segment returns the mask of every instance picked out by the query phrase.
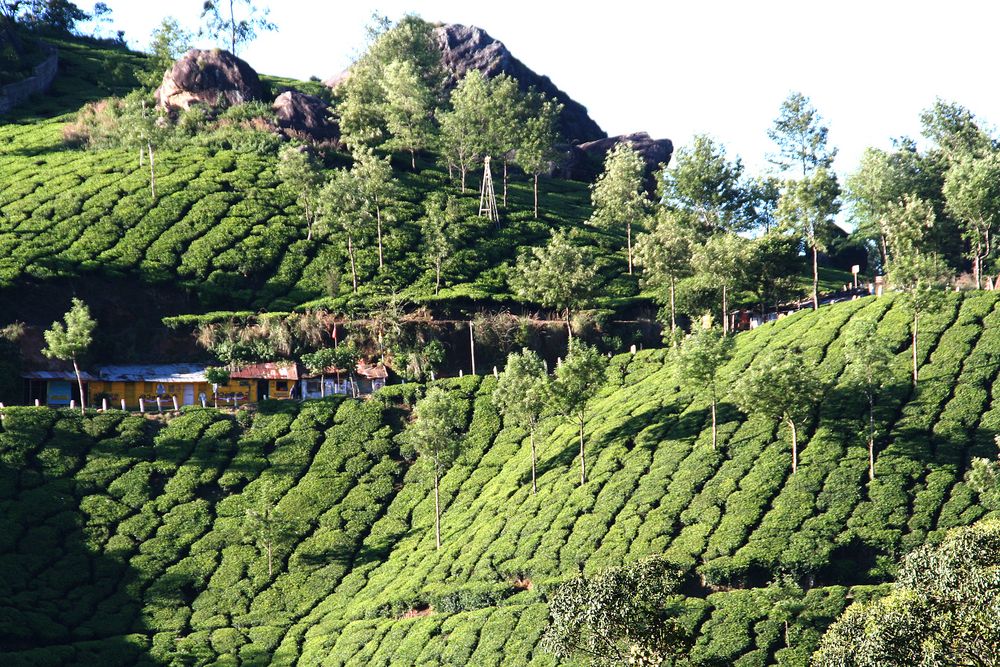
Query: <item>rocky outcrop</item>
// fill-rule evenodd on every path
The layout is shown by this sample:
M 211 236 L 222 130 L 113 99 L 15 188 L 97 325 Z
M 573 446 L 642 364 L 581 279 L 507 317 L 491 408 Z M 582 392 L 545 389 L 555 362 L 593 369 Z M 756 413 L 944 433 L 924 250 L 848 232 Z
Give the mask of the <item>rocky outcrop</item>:
M 526 90 L 531 87 L 551 98 L 558 100 L 564 107 L 561 117 L 561 130 L 564 139 L 572 144 L 604 138 L 606 134 L 588 115 L 586 108 L 555 86 L 547 76 L 537 74 L 513 56 L 503 43 L 495 39 L 478 27 L 455 24 L 444 24 L 435 28 L 435 36 L 442 53 L 442 61 L 448 73 L 447 87 L 454 87 L 469 69 L 477 69 L 488 77 L 506 74 L 515 78 L 522 89 Z M 327 86 L 335 88 L 349 77 L 349 69 L 325 80 Z
M 488 77 L 505 74 L 516 78 L 523 90 L 532 87 L 550 97 L 565 105 L 561 117 L 561 128 L 564 139 L 572 143 L 576 143 L 604 138 L 607 134 L 589 116 L 585 107 L 571 98 L 561 90 L 546 76 L 537 74 L 512 55 L 505 45 L 478 27 L 455 24 L 445 24 L 434 29 L 442 54 L 443 62 L 449 73 L 451 85 L 455 85 L 469 69 L 477 69 Z
M 211 106 L 229 106 L 263 98 L 263 87 L 257 74 L 246 62 L 227 51 L 218 49 L 208 50 L 192 49 L 179 59 L 164 75 L 161 85 L 154 93 L 159 106 L 169 109 L 187 109 L 196 104 Z
M 578 180 L 593 180 L 602 170 L 605 156 L 618 142 L 628 142 L 641 155 L 646 164 L 646 176 L 648 181 L 653 181 L 655 173 L 661 164 L 668 164 L 674 147 L 670 139 L 652 139 L 645 131 L 626 135 L 621 135 L 578 144 L 567 148 L 564 161 L 559 170 L 560 174 L 567 178 Z
M 317 97 L 296 91 L 286 91 L 278 96 L 273 104 L 279 126 L 290 136 L 297 136 L 318 141 L 331 141 L 336 142 L 339 138 L 339 127 L 330 119 L 329 108 L 325 102 Z

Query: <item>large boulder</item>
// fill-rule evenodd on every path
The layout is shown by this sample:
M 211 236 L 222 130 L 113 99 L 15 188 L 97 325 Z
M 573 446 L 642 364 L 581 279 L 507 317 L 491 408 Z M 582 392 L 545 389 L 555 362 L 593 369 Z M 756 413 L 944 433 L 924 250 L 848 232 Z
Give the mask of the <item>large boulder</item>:
M 655 182 L 655 174 L 661 164 L 668 164 L 674 147 L 670 139 L 652 139 L 647 132 L 631 133 L 577 144 L 568 148 L 565 153 L 565 159 L 559 171 L 564 177 L 579 180 L 592 180 L 602 171 L 605 155 L 618 143 L 627 142 L 640 154 L 646 165 L 647 186 Z
M 218 49 L 207 50 L 191 49 L 174 64 L 164 75 L 161 85 L 155 92 L 156 103 L 167 109 L 188 109 L 196 103 L 212 107 L 221 106 L 230 106 L 253 100 L 261 100 L 264 96 L 264 90 L 257 73 L 246 62 L 227 51 Z
M 572 143 L 596 140 L 607 136 L 595 121 L 590 118 L 585 107 L 571 98 L 561 90 L 546 76 L 537 74 L 512 55 L 505 45 L 478 27 L 455 24 L 445 24 L 435 28 L 435 35 L 442 52 L 443 62 L 449 73 L 450 84 L 454 85 L 471 69 L 477 69 L 490 78 L 504 73 L 516 79 L 522 89 L 526 90 L 531 87 L 551 98 L 558 100 L 564 107 L 561 117 L 561 129 L 564 139 Z
M 447 86 L 452 89 L 470 69 L 478 69 L 489 78 L 502 74 L 506 74 L 516 79 L 523 90 L 532 87 L 563 104 L 560 129 L 565 140 L 573 144 L 604 138 L 608 135 L 588 115 L 586 108 L 555 86 L 547 76 L 537 74 L 512 55 L 505 45 L 478 27 L 455 24 L 444 24 L 435 28 L 435 36 L 442 53 L 442 61 L 448 74 Z M 349 77 L 349 69 L 325 80 L 327 86 L 335 88 Z
M 330 111 L 328 105 L 320 98 L 297 91 L 292 90 L 284 92 L 277 97 L 273 104 L 279 126 L 288 134 L 320 141 L 331 141 L 336 142 L 339 138 L 339 128 L 335 122 L 330 119 Z

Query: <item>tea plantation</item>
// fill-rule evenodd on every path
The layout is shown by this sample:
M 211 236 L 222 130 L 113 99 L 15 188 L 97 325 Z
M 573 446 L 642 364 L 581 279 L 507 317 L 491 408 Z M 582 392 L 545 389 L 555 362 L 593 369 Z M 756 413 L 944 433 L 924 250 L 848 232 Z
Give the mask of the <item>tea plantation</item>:
M 0 656 L 5 665 L 104 664 L 288 665 L 553 665 L 556 661 L 537 646 L 548 616 L 546 601 L 559 581 L 652 554 L 663 554 L 687 571 L 683 620 L 697 637 L 691 657 L 695 665 L 806 665 L 825 628 L 851 601 L 879 595 L 899 556 L 950 527 L 967 524 L 985 514 L 963 477 L 971 456 L 994 456 L 1000 409 L 991 391 L 1000 371 L 1000 309 L 995 293 L 953 294 L 922 323 L 917 390 L 909 383 L 909 314 L 900 298 L 867 298 L 798 314 L 737 336 L 737 353 L 726 370 L 730 381 L 766 350 L 797 345 L 818 362 L 832 387 L 800 433 L 800 467 L 793 475 L 786 427 L 757 416 L 747 419 L 723 396 L 718 449 L 712 450 L 707 395 L 677 382 L 673 360 L 661 349 L 614 357 L 605 387 L 593 398 L 586 429 L 590 479 L 580 486 L 574 425 L 554 416 L 543 421 L 539 440 L 538 495 L 531 495 L 527 433 L 517 424 L 504 425 L 492 402 L 493 376 L 439 381 L 466 414 L 465 454 L 442 479 L 442 550 L 434 549 L 434 504 L 430 485 L 396 444 L 422 385 L 396 385 L 368 401 L 334 400 L 262 405 L 252 419 L 195 408 L 165 422 L 113 412 L 86 416 L 43 408 L 8 408 L 0 433 Z M 892 383 L 877 410 L 883 434 L 878 440 L 874 482 L 867 479 L 867 446 L 859 430 L 865 402 L 839 379 L 844 367 L 843 328 L 858 316 L 878 318 L 878 333 L 896 346 Z M 265 540 L 248 526 L 247 514 L 272 498 L 273 575 L 269 576 Z

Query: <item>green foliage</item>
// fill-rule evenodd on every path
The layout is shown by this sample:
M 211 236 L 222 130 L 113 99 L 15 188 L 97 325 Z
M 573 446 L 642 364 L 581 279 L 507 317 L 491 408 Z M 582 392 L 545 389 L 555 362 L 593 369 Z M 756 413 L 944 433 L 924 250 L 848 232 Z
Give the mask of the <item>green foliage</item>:
M 649 558 L 630 565 L 606 570 L 591 578 L 577 577 L 559 587 L 549 603 L 552 619 L 541 641 L 541 646 L 558 658 L 568 658 L 577 655 L 589 658 L 594 665 L 666 665 L 687 664 L 685 658 L 692 642 L 685 629 L 676 617 L 682 610 L 675 596 L 681 580 L 681 574 L 662 559 Z
M 138 78 L 148 89 L 154 89 L 159 86 L 162 81 L 164 73 L 172 67 L 175 61 L 191 48 L 192 34 L 185 30 L 175 18 L 168 16 L 162 19 L 160 23 L 152 32 L 148 49 L 148 57 L 144 71 L 137 73 Z
M 782 104 L 768 136 L 778 146 L 778 152 L 769 159 L 775 165 L 785 172 L 798 172 L 801 168 L 801 176 L 805 177 L 817 170 L 829 170 L 837 153 L 837 149 L 828 149 L 827 144 L 828 128 L 822 124 L 822 118 L 812 106 L 809 98 L 798 92 L 792 92 Z
M 995 620 L 1000 608 L 1000 572 L 997 555 L 1000 551 L 1000 525 L 994 520 L 951 531 L 939 545 L 921 547 L 905 557 L 892 592 L 884 598 L 865 604 L 852 604 L 827 632 L 813 662 L 818 665 L 940 665 L 973 664 L 991 665 L 1000 662 L 1000 639 Z
M 691 146 L 680 147 L 674 156 L 669 167 L 664 167 L 658 186 L 661 199 L 668 209 L 678 212 L 694 222 L 689 227 L 703 238 L 721 231 L 739 231 L 747 228 L 749 221 L 744 213 L 747 194 L 741 182 L 743 175 L 743 165 L 739 158 L 729 161 L 724 147 L 704 135 L 696 135 Z
M 94 330 L 97 323 L 91 316 L 89 309 L 83 301 L 74 296 L 70 310 L 64 315 L 64 322 L 54 322 L 49 330 L 44 332 L 46 347 L 41 351 L 47 357 L 76 363 L 77 359 L 87 351 L 92 343 Z
M 261 10 L 250 0 L 205 0 L 201 14 L 202 25 L 199 34 L 215 40 L 221 44 L 228 46 L 231 53 L 236 54 L 241 46 L 255 39 L 259 31 L 275 31 L 278 27 L 268 20 L 269 8 Z

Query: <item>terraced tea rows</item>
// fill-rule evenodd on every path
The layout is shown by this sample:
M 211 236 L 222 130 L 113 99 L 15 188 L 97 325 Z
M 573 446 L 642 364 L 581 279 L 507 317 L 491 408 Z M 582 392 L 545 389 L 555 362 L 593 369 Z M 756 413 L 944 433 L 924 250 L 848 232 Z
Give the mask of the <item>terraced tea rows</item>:
M 920 382 L 915 392 L 909 382 L 909 315 L 901 300 L 868 298 L 793 316 L 738 337 L 737 353 L 726 372 L 731 380 L 769 348 L 800 346 L 831 380 L 831 389 L 802 432 L 800 468 L 792 475 L 785 428 L 758 417 L 747 419 L 723 398 L 718 449 L 711 450 L 707 396 L 679 383 L 665 350 L 614 357 L 606 387 L 594 398 L 586 428 L 591 475 L 582 487 L 576 475 L 574 428 L 554 417 L 544 421 L 539 444 L 539 493 L 532 496 L 526 433 L 516 425 L 504 426 L 492 403 L 493 377 L 441 381 L 467 415 L 467 453 L 442 480 L 443 549 L 433 548 L 433 495 L 418 469 L 400 457 L 396 440 L 420 385 L 393 386 L 369 403 L 322 401 L 263 408 L 251 423 L 196 409 L 165 424 L 114 413 L 87 417 L 30 408 L 9 410 L 0 438 L 4 612 L 0 640 L 5 659 L 26 664 L 83 664 L 94 659 L 209 664 L 554 664 L 537 646 L 547 616 L 546 597 L 566 577 L 661 552 L 689 571 L 685 622 L 699 636 L 691 658 L 702 665 L 804 665 L 825 627 L 852 600 L 876 594 L 898 556 L 942 530 L 973 521 L 984 512 L 962 478 L 972 455 L 992 455 L 999 411 L 991 392 L 1000 371 L 997 298 L 993 293 L 949 294 L 942 309 L 926 318 L 919 350 Z M 873 482 L 867 481 L 867 451 L 863 437 L 854 435 L 863 402 L 843 381 L 843 330 L 852 318 L 877 318 L 879 333 L 895 344 L 894 381 L 879 404 L 880 437 Z M 285 536 L 275 544 L 272 578 L 261 543 L 246 531 L 246 512 L 267 496 L 275 498 Z

